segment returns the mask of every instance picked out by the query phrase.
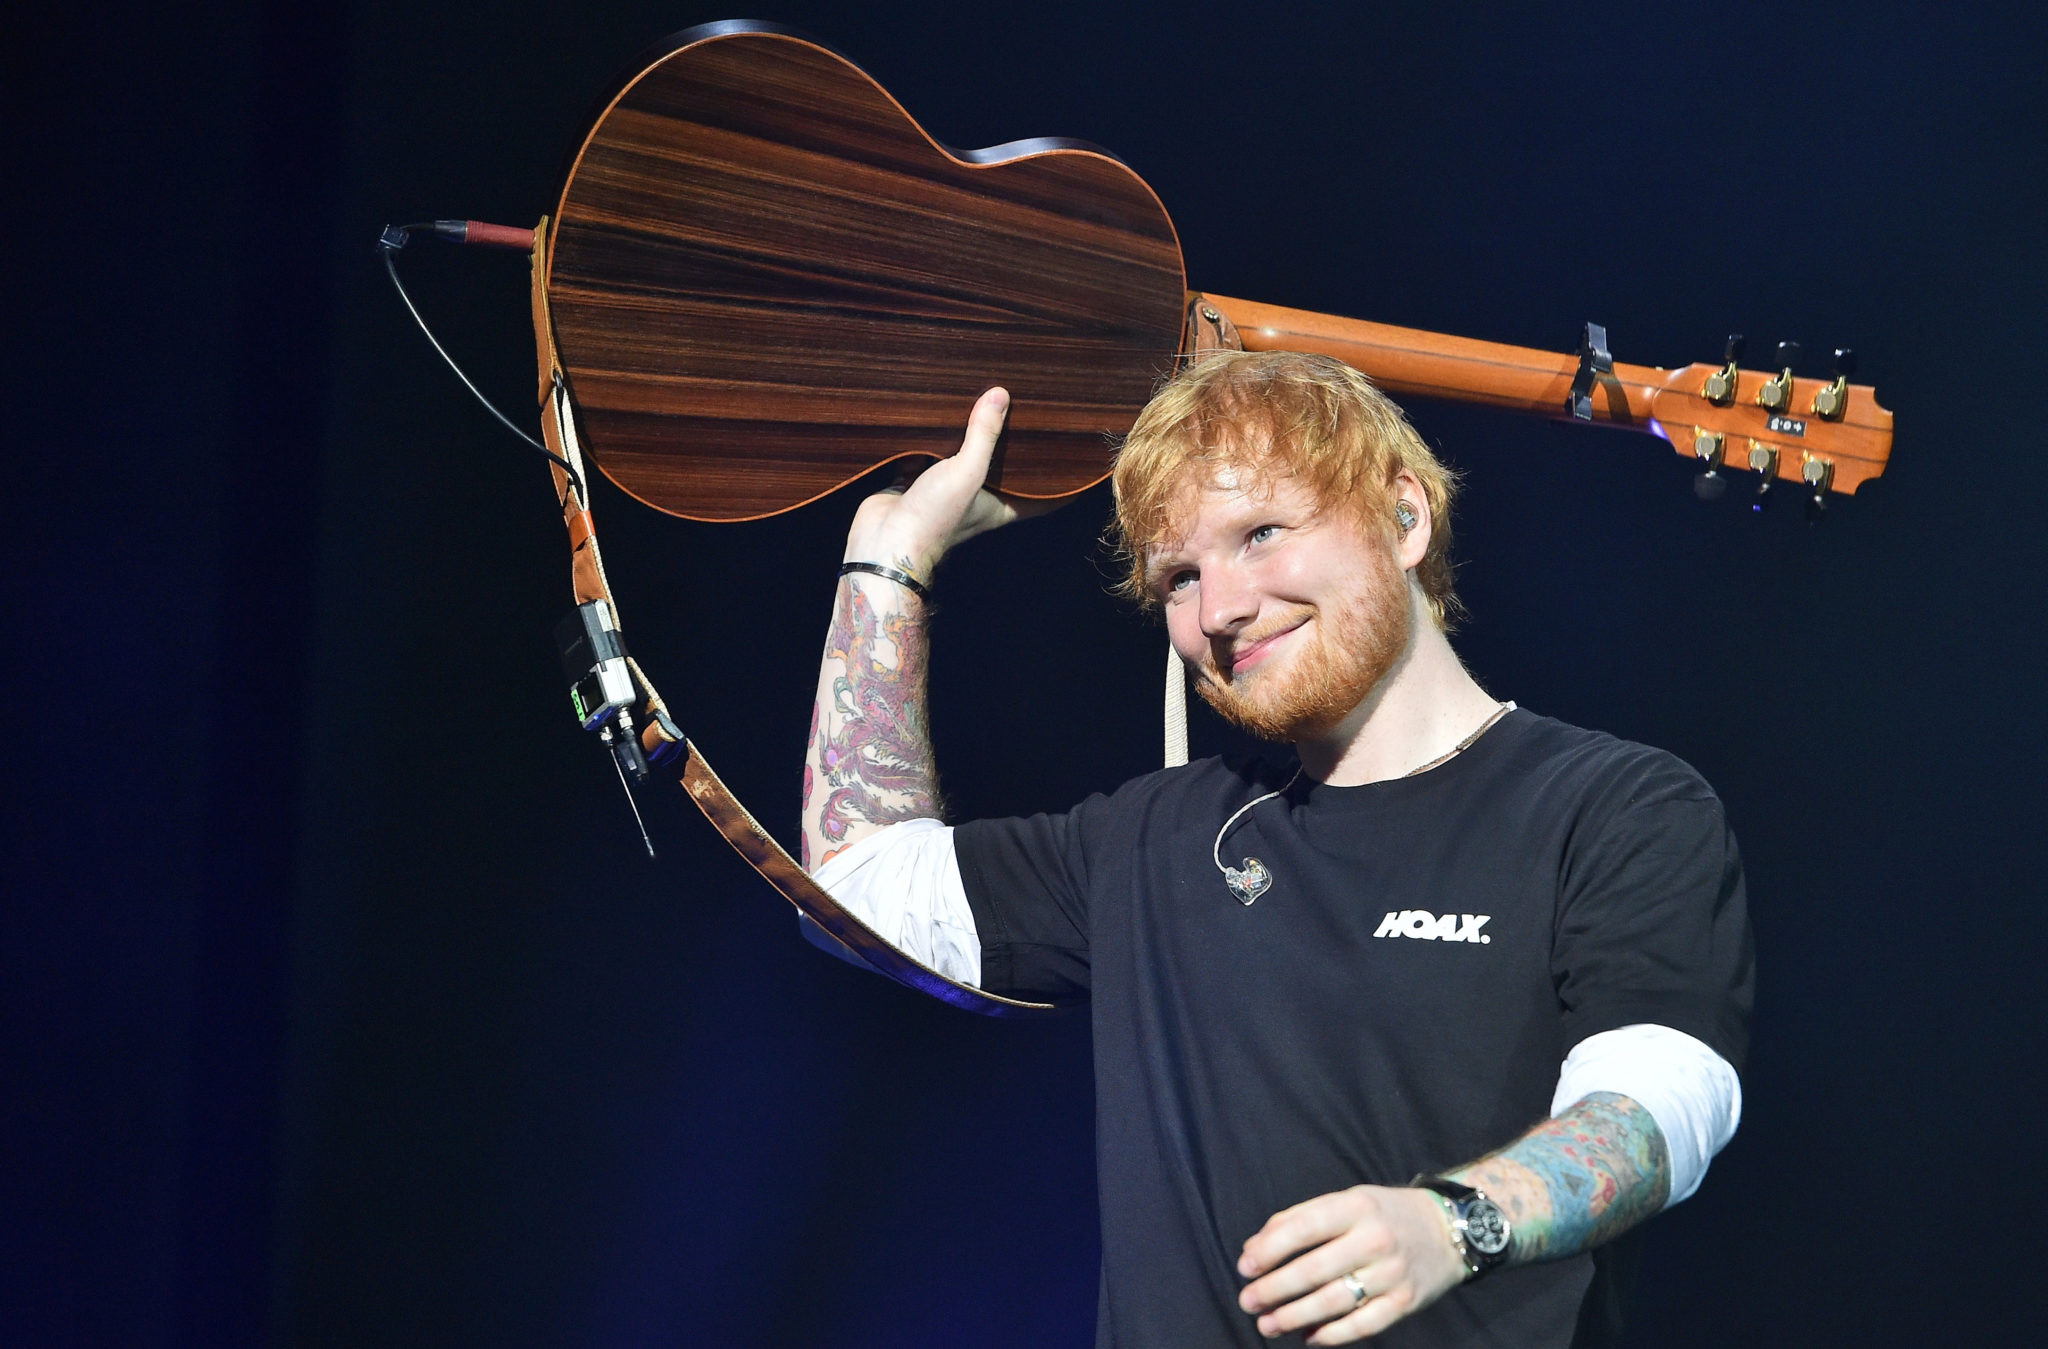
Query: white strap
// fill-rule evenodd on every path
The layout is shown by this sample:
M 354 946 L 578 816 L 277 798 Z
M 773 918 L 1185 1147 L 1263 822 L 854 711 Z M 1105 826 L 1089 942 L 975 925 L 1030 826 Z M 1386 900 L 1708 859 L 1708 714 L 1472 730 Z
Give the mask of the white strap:
M 1183 766 L 1189 762 L 1186 716 L 1187 674 L 1182 660 L 1169 642 L 1167 653 L 1164 694 L 1164 766 L 1169 768 Z

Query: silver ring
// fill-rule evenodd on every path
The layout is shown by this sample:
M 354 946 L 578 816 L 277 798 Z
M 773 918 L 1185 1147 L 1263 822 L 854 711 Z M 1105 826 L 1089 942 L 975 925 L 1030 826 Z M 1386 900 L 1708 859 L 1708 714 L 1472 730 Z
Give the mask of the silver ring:
M 1339 1281 L 1352 1294 L 1354 1310 L 1368 1301 L 1372 1295 L 1358 1277 L 1357 1272 L 1353 1271 L 1342 1276 Z

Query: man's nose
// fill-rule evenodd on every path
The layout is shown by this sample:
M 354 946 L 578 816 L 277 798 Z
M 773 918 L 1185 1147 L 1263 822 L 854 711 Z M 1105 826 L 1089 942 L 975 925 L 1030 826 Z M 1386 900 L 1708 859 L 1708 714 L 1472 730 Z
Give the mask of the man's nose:
M 1204 634 L 1210 637 L 1232 636 L 1243 629 L 1258 613 L 1258 602 L 1255 590 L 1234 567 L 1210 567 L 1204 569 L 1200 579 L 1201 620 Z

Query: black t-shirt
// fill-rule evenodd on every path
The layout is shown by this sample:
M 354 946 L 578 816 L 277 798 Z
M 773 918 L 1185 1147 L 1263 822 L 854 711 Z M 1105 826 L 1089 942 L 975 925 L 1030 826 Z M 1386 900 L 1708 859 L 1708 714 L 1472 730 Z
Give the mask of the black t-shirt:
M 1739 861 L 1719 803 L 1695 771 L 1669 754 L 1515 710 L 1456 758 L 1420 776 L 1340 789 L 1304 779 L 1243 815 L 1221 843 L 1226 865 L 1261 859 L 1272 885 L 1248 907 L 1234 899 L 1211 857 L 1217 831 L 1238 808 L 1285 783 L 1294 766 L 1209 760 L 1145 776 L 1063 814 L 966 823 L 954 842 L 983 947 L 983 986 L 999 994 L 1089 999 L 1094 1039 L 1104 1263 L 1098 1346 L 1180 1348 L 1265 1344 L 1238 1305 L 1240 1245 L 1280 1208 L 1359 1183 L 1402 1185 L 1419 1172 L 1449 1169 L 1506 1144 L 1546 1116 L 1564 1054 L 1587 1035 L 1643 1021 L 1691 1033 L 1740 1067 L 1752 994 L 1752 948 Z M 1374 1342 L 1391 1346 L 1498 1344 L 1523 1349 L 1597 1342 L 1615 1302 L 1608 1278 L 1584 1255 L 1500 1272 L 1460 1288 Z

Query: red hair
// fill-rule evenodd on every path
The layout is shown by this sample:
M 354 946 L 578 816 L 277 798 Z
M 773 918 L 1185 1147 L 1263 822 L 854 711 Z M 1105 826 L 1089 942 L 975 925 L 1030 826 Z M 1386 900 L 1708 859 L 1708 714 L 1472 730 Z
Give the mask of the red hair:
M 1431 520 L 1430 543 L 1414 573 L 1439 628 L 1448 630 L 1462 611 L 1452 585 L 1450 511 L 1457 477 L 1430 451 L 1399 408 L 1356 370 L 1330 357 L 1298 352 L 1223 352 L 1205 355 L 1161 387 L 1140 414 L 1116 458 L 1112 478 L 1116 508 L 1116 544 L 1127 569 L 1118 590 L 1150 608 L 1159 602 L 1146 583 L 1147 556 L 1184 526 L 1193 496 L 1225 470 L 1236 470 L 1244 480 L 1271 482 L 1288 476 L 1306 485 L 1321 508 L 1338 510 L 1392 533 L 1396 477 L 1405 469 L 1421 484 Z

